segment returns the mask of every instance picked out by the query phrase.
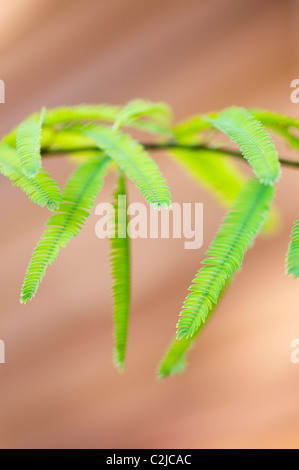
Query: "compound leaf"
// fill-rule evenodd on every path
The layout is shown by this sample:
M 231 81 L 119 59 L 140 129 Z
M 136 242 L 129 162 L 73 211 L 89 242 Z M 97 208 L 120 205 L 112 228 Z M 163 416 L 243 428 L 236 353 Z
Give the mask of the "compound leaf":
M 226 216 L 207 253 L 207 258 L 202 262 L 203 266 L 198 272 L 189 288 L 190 292 L 186 298 L 180 316 L 177 335 L 178 339 L 192 337 L 206 320 L 214 305 L 217 304 L 224 285 L 241 266 L 245 252 L 250 245 L 261 227 L 266 215 L 269 210 L 269 206 L 274 196 L 273 186 L 263 184 L 254 179 L 245 184 L 234 203 L 231 209 Z
M 206 117 L 205 119 L 215 127 L 230 137 L 232 141 L 236 143 L 241 150 L 245 159 L 251 164 L 256 175 L 261 182 L 265 184 L 273 184 L 278 178 L 280 174 L 280 169 L 278 157 L 274 144 L 270 136 L 262 126 L 261 123 L 251 116 L 249 112 L 243 108 L 236 107 L 232 107 L 223 111 L 215 118 Z
M 24 175 L 31 177 L 35 176 L 41 167 L 41 135 L 43 119 L 44 119 L 45 109 L 43 109 L 39 115 L 37 114 L 33 115 L 21 123 L 18 128 L 16 141 L 17 147 L 17 152 L 19 156 Z
M 125 180 L 122 172 L 119 177 L 117 188 L 114 195 L 114 233 L 110 240 L 111 246 L 111 269 L 113 280 L 113 284 L 112 288 L 114 304 L 113 316 L 114 320 L 115 353 L 114 356 L 117 367 L 122 371 L 124 364 L 126 351 L 128 328 L 129 309 L 130 303 L 130 253 L 129 238 L 127 232 L 127 210 Z
M 24 175 L 17 152 L 12 148 L 4 144 L 0 144 L 0 172 L 7 177 L 13 182 L 13 185 L 20 187 L 29 197 L 33 202 L 38 204 L 43 207 L 47 205 L 50 210 L 58 209 L 60 201 L 62 203 L 62 196 L 59 188 L 57 184 L 50 176 L 47 172 L 42 169 L 41 168 L 34 177 L 28 177 Z
M 35 295 L 39 285 L 45 274 L 48 265 L 53 263 L 57 258 L 60 248 L 65 246 L 72 238 L 78 234 L 88 216 L 97 195 L 102 186 L 106 166 L 109 159 L 100 157 L 82 164 L 77 168 L 67 182 L 63 193 L 64 203 L 60 205 L 59 210 L 49 220 L 44 234 L 38 243 L 28 267 L 21 294 L 21 302 L 25 303 Z
M 138 188 L 148 202 L 157 207 L 164 206 L 168 207 L 170 204 L 170 194 L 166 182 L 155 163 L 140 144 L 129 136 L 106 126 L 90 126 L 81 127 L 82 132 L 94 141 L 100 150 L 104 151 L 108 156 L 116 162 L 120 169 L 124 171 L 129 178 L 135 182 Z

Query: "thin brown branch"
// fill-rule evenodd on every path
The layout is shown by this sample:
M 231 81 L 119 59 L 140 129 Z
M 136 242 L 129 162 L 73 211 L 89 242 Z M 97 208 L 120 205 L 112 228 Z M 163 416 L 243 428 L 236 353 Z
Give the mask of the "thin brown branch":
M 240 158 L 244 159 L 242 153 L 238 151 L 226 148 L 220 147 L 215 147 L 203 144 L 183 144 L 169 141 L 171 142 L 155 143 L 142 143 L 144 148 L 149 151 L 161 151 L 171 149 L 179 149 L 192 151 L 196 152 L 205 151 L 231 156 L 236 158 Z M 96 146 L 89 146 L 91 147 L 73 148 L 63 148 L 59 149 L 51 148 L 42 148 L 42 156 L 52 156 L 60 154 L 64 154 L 80 152 L 87 152 L 94 151 L 98 150 Z M 281 156 L 279 160 L 282 165 L 297 168 L 299 168 L 299 162 L 290 160 Z

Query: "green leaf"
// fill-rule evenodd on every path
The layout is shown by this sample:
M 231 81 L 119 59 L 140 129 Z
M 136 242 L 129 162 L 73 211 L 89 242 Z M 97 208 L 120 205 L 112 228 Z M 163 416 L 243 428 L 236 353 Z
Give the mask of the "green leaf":
M 265 131 L 260 122 L 255 119 L 243 108 L 232 107 L 223 111 L 215 118 L 206 117 L 205 119 L 215 127 L 230 137 L 232 141 L 238 145 L 242 152 L 244 157 L 251 165 L 258 179 L 265 184 L 273 184 L 278 178 L 280 174 L 280 170 L 277 152 L 269 134 Z
M 150 119 L 156 123 L 166 127 L 170 127 L 171 119 L 171 112 L 169 107 L 164 103 L 155 103 L 148 101 L 138 99 L 129 102 L 120 112 L 114 123 L 114 129 L 118 130 L 121 126 L 125 125 L 127 126 L 133 123 L 137 120 L 143 117 Z
M 163 379 L 170 375 L 175 375 L 175 374 L 184 372 L 187 365 L 187 354 L 190 349 L 192 349 L 196 340 L 207 321 L 211 316 L 216 308 L 219 304 L 219 302 L 232 279 L 228 279 L 230 280 L 226 281 L 219 296 L 217 305 L 215 304 L 211 310 L 210 310 L 205 323 L 202 323 L 196 332 L 193 336 L 185 337 L 181 339 L 174 337 L 169 346 L 158 368 L 158 379 Z
M 118 184 L 114 197 L 114 215 L 115 219 L 114 236 L 110 238 L 111 244 L 111 269 L 114 282 L 112 288 L 114 303 L 114 309 L 113 314 L 115 329 L 114 327 L 115 345 L 115 361 L 119 370 L 123 370 L 125 358 L 127 341 L 130 298 L 130 255 L 129 238 L 127 232 L 127 215 L 126 192 L 124 176 L 122 172 L 119 177 Z
M 43 120 L 45 112 L 44 108 L 39 115 L 37 114 L 32 116 L 21 123 L 18 128 L 17 135 L 17 152 L 19 156 L 24 175 L 31 177 L 35 176 L 41 167 L 41 156 L 40 152 L 41 142 L 41 133 Z
M 173 139 L 173 134 L 172 129 L 164 125 L 158 124 L 155 122 L 147 120 L 138 120 L 140 121 L 135 121 L 130 124 L 129 127 L 134 127 L 139 129 L 140 130 L 148 132 L 153 134 L 157 134 L 165 137 Z
M 68 106 L 54 108 L 46 111 L 44 120 L 44 124 L 48 126 L 53 126 L 57 124 L 70 123 L 77 121 L 92 121 L 96 120 L 103 121 L 113 122 L 116 120 L 121 108 L 117 106 L 103 104 L 99 105 L 93 105 L 83 104 L 75 106 L 66 107 Z
M 295 118 L 274 112 L 260 109 L 252 109 L 250 111 L 253 116 L 261 122 L 264 126 L 269 128 L 273 130 L 278 134 L 282 136 L 290 145 L 298 150 L 299 148 L 299 138 L 293 132 L 294 129 L 299 129 L 299 121 Z
M 230 158 L 217 151 L 193 150 L 177 149 L 170 152 L 174 159 L 192 178 L 196 182 L 203 188 L 207 190 L 223 207 L 228 208 L 230 207 L 239 193 L 245 182 L 246 178 Z M 274 232 L 279 224 L 279 214 L 276 208 L 272 207 L 266 219 L 262 229 L 263 233 L 270 234 Z
M 71 129 L 63 129 L 58 131 L 54 129 L 48 128 L 42 132 L 43 140 L 43 149 L 51 150 L 54 154 L 56 150 L 61 152 L 64 151 L 74 151 L 86 148 L 93 147 L 96 153 L 99 153 L 92 139 L 90 139 L 86 136 L 82 135 L 82 133 Z
M 100 105 L 93 105 L 85 104 L 74 106 L 66 106 L 45 110 L 43 118 L 43 125 L 47 134 L 54 127 L 57 136 L 59 136 L 58 131 L 65 131 L 70 126 L 78 122 L 89 122 L 94 121 L 113 122 L 117 121 L 117 125 L 133 126 L 155 134 L 164 134 L 172 137 L 172 132 L 170 128 L 171 111 L 167 105 L 162 103 L 152 103 L 148 101 L 139 100 L 135 100 L 130 102 L 122 108 L 118 106 L 102 104 Z M 3 138 L 3 143 L 16 148 L 17 140 L 18 126 Z M 37 121 L 37 113 L 33 113 L 26 121 Z M 55 148 L 59 149 L 59 145 L 57 141 Z M 65 132 L 63 137 L 68 138 Z M 147 118 L 147 120 L 140 119 Z
M 287 273 L 294 277 L 299 277 L 299 220 L 298 218 L 294 225 L 291 234 L 291 240 L 289 244 L 288 252 L 287 257 Z
M 94 126 L 90 125 L 81 128 L 82 133 L 94 140 L 99 149 L 104 151 L 111 159 L 115 160 L 117 164 L 136 185 L 147 201 L 157 207 L 170 205 L 170 194 L 166 182 L 157 166 L 140 144 L 132 139 L 129 135 L 124 134 L 109 127 L 101 126 Z
M 187 364 L 187 358 L 186 354 L 193 344 L 195 339 L 194 337 L 183 338 L 179 340 L 175 337 L 170 344 L 159 366 L 158 371 L 158 378 L 163 379 L 170 375 L 175 375 L 175 374 L 184 372 Z
M 198 151 L 190 150 L 172 150 L 170 153 L 178 164 L 184 168 L 189 175 L 204 188 L 208 190 L 223 206 L 230 207 L 233 202 L 239 193 L 245 181 L 245 177 L 243 175 L 228 157 L 216 151 L 212 152 L 203 150 Z
M 91 105 L 81 104 L 83 105 L 71 106 L 66 106 L 45 110 L 43 121 L 43 126 L 48 128 L 43 130 L 47 134 L 53 132 L 52 126 L 53 128 L 54 126 L 56 135 L 59 135 L 58 130 L 60 131 L 67 128 L 72 124 L 76 122 L 101 121 L 114 122 L 122 108 L 115 106 L 103 104 L 101 105 Z M 3 137 L 3 143 L 4 143 L 12 147 L 16 147 L 17 143 L 17 135 L 18 127 L 9 132 L 10 133 Z M 27 118 L 29 119 L 36 118 L 36 112 Z M 56 147 L 58 149 L 58 142 Z M 65 138 L 66 134 L 64 134 Z
M 25 303 L 35 295 L 39 285 L 45 274 L 48 265 L 53 263 L 57 258 L 60 248 L 65 246 L 73 237 L 77 235 L 85 222 L 93 205 L 98 193 L 102 186 L 105 172 L 105 168 L 109 160 L 100 157 L 91 161 L 84 163 L 76 169 L 66 184 L 63 195 L 65 203 L 61 204 L 59 210 L 49 220 L 44 234 L 38 244 L 34 252 L 28 267 L 22 290 L 21 298 L 21 302 Z
M 186 142 L 186 138 L 189 143 L 190 142 L 190 138 L 200 132 L 209 130 L 213 128 L 212 124 L 205 119 L 208 116 L 201 115 L 195 115 L 183 121 L 176 125 L 173 129 L 174 134 L 177 140 L 181 142 Z M 216 114 L 209 114 L 208 118 L 216 117 Z
M 180 316 L 177 335 L 178 339 L 192 337 L 206 320 L 214 305 L 217 304 L 224 285 L 241 266 L 245 252 L 250 245 L 261 227 L 266 215 L 269 210 L 269 206 L 274 196 L 274 191 L 272 186 L 262 184 L 255 180 L 250 180 L 244 186 L 231 209 L 226 216 L 207 253 L 207 258 L 202 262 L 203 266 L 198 272 L 189 288 L 190 292 L 185 301 Z
M 23 174 L 21 164 L 17 152 L 6 144 L 0 144 L 0 172 L 7 177 L 13 182 L 13 185 L 20 187 L 29 197 L 33 202 L 38 204 L 43 207 L 47 205 L 50 210 L 53 210 L 52 206 L 58 210 L 59 204 L 62 200 L 62 196 L 56 182 L 50 177 L 48 173 L 41 169 L 38 172 L 34 177 L 29 178 Z

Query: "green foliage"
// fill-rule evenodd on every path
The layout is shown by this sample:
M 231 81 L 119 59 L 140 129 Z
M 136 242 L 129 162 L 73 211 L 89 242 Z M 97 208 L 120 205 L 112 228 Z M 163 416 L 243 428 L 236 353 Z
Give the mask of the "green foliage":
M 57 209 L 59 208 L 59 203 L 62 202 L 62 196 L 56 182 L 50 178 L 49 174 L 42 169 L 40 169 L 36 175 L 30 178 L 24 175 L 22 171 L 23 171 L 17 152 L 6 144 L 0 144 L 0 172 L 7 177 L 13 182 L 13 185 L 20 187 L 29 197 L 32 201 L 43 207 L 47 205 L 50 210 Z
M 297 119 L 277 113 L 260 109 L 254 109 L 250 110 L 251 114 L 257 119 L 265 126 L 273 130 L 282 137 L 293 147 L 298 150 L 299 148 L 299 138 L 294 134 L 294 130 L 299 128 L 299 123 Z
M 262 225 L 274 195 L 273 187 L 264 185 L 255 180 L 250 180 L 243 188 L 235 201 L 233 206 L 226 216 L 207 253 L 207 258 L 202 262 L 203 266 L 198 272 L 189 288 L 190 292 L 184 303 L 178 324 L 178 339 L 192 337 L 206 320 L 214 305 L 218 303 L 219 296 L 225 284 L 241 266 L 244 254 Z
M 133 123 L 140 118 L 145 117 L 152 120 L 159 125 L 170 128 L 171 122 L 171 111 L 169 107 L 164 103 L 154 103 L 149 101 L 139 100 L 133 100 L 126 105 L 120 112 L 117 117 L 114 124 L 114 129 L 117 129 L 124 125 L 128 126 Z
M 203 115 L 195 115 L 188 119 L 183 121 L 174 127 L 174 132 L 176 139 L 180 142 L 186 142 L 184 141 L 190 142 L 190 136 L 194 136 L 200 132 L 203 132 L 212 129 L 212 124 L 206 120 Z M 211 119 L 212 115 L 209 115 Z M 213 116 L 214 118 L 217 114 Z
M 103 126 L 87 126 L 82 128 L 82 132 L 94 141 L 100 150 L 104 151 L 111 159 L 115 160 L 117 164 L 136 185 L 147 201 L 149 203 L 157 207 L 163 206 L 167 208 L 170 204 L 170 194 L 166 183 L 157 166 L 140 144 L 132 139 L 129 135 L 124 134 L 111 128 Z
M 53 263 L 58 255 L 60 247 L 64 247 L 72 238 L 78 234 L 88 216 L 97 195 L 102 186 L 105 169 L 108 159 L 99 157 L 97 160 L 88 161 L 77 168 L 66 184 L 63 195 L 64 203 L 60 205 L 59 211 L 52 216 L 48 222 L 46 230 L 38 244 L 34 252 L 28 267 L 22 290 L 21 298 L 21 302 L 25 303 L 35 295 L 39 285 L 45 274 L 48 265 Z
M 48 128 L 43 130 L 42 134 L 42 138 L 43 146 L 44 150 L 53 152 L 58 151 L 60 152 L 65 151 L 78 151 L 82 149 L 94 146 L 93 140 L 84 135 L 80 132 L 69 129 L 63 129 L 58 132 L 53 129 Z M 96 148 L 96 153 L 99 153 Z
M 291 234 L 291 240 L 289 246 L 287 257 L 287 272 L 294 277 L 299 277 L 299 220 L 298 218 L 294 225 Z
M 193 337 L 183 338 L 179 340 L 175 337 L 170 344 L 159 366 L 158 371 L 158 378 L 163 379 L 170 375 L 175 375 L 175 374 L 184 372 L 187 364 L 187 352 L 193 345 L 195 338 Z
M 209 151 L 201 150 L 197 151 L 176 149 L 171 151 L 173 158 L 178 162 L 180 166 L 184 168 L 188 174 L 203 187 L 209 191 L 220 203 L 226 207 L 230 207 L 233 202 L 240 191 L 245 181 L 245 177 L 243 175 L 233 163 L 217 151 Z
M 129 238 L 127 232 L 127 210 L 125 180 L 122 172 L 119 177 L 117 188 L 114 195 L 114 236 L 110 237 L 111 243 L 111 269 L 114 282 L 112 290 L 113 292 L 114 307 L 113 316 L 114 320 L 115 352 L 115 361 L 119 370 L 123 370 L 125 358 L 127 341 L 129 312 L 130 298 L 130 255 Z
M 223 286 L 218 298 L 218 301 L 210 310 L 205 323 L 202 323 L 196 332 L 193 336 L 185 337 L 178 339 L 176 335 L 171 342 L 159 366 L 157 375 L 159 379 L 163 379 L 170 375 L 175 375 L 175 374 L 184 372 L 187 365 L 187 354 L 190 349 L 192 349 L 197 338 L 201 332 L 207 321 L 211 316 L 219 304 L 222 297 L 226 289 L 231 281 L 231 279 L 228 279 Z
M 215 127 L 230 137 L 232 141 L 236 143 L 241 150 L 244 156 L 252 166 L 256 175 L 261 182 L 267 184 L 272 184 L 278 179 L 280 172 L 278 157 L 273 143 L 269 134 L 265 131 L 260 122 L 253 118 L 248 111 L 242 108 L 232 107 L 223 111 L 215 118 L 208 117 L 204 118 Z
M 117 122 L 121 121 L 121 125 L 136 127 L 153 133 L 173 135 L 170 127 L 171 113 L 170 109 L 166 104 L 160 103 L 153 103 L 149 101 L 139 100 L 133 100 L 125 105 L 124 107 L 104 104 L 99 105 L 83 104 L 75 106 L 65 106 L 44 110 L 43 117 L 43 126 L 49 133 L 52 129 L 55 137 L 59 137 L 58 131 L 67 131 L 71 125 L 80 122 L 80 123 L 97 121 L 115 123 L 114 125 L 118 126 Z M 3 138 L 3 142 L 15 148 L 17 141 L 18 127 Z M 37 117 L 37 113 L 33 113 L 26 121 L 36 121 Z M 67 137 L 67 132 L 65 132 L 63 137 Z M 146 120 L 139 119 L 145 117 Z
M 44 108 L 40 114 L 41 115 L 34 115 L 22 122 L 18 128 L 17 135 L 17 149 L 24 175 L 33 178 L 41 167 L 41 158 L 40 151 L 41 135 L 42 123 L 44 118 L 45 110 Z
M 226 288 L 242 264 L 244 254 L 265 222 L 274 193 L 274 185 L 280 174 L 279 162 L 274 144 L 265 128 L 271 129 L 297 150 L 299 149 L 299 120 L 284 115 L 259 109 L 247 110 L 235 107 L 207 114 L 193 116 L 176 125 L 172 125 L 172 112 L 166 104 L 134 99 L 123 106 L 93 105 L 64 106 L 35 113 L 4 137 L 0 146 L 0 172 L 26 193 L 33 202 L 55 211 L 47 224 L 45 232 L 33 253 L 22 288 L 21 302 L 25 303 L 34 296 L 47 268 L 57 257 L 60 249 L 79 233 L 102 186 L 107 166 L 120 174 L 114 200 L 115 216 L 115 238 L 111 238 L 111 261 L 115 347 L 115 362 L 121 371 L 124 366 L 127 342 L 130 296 L 130 250 L 128 236 L 119 236 L 127 231 L 126 206 L 118 206 L 118 197 L 126 195 L 125 177 L 134 181 L 148 203 L 158 207 L 170 205 L 170 194 L 165 179 L 143 145 L 119 129 L 132 127 L 157 135 L 156 141 L 146 148 L 168 151 L 177 163 L 225 207 L 231 207 L 213 241 L 202 264 L 189 289 L 178 323 L 178 332 L 161 363 L 158 375 L 162 378 L 184 370 L 188 351 L 218 304 Z M 51 153 L 76 155 L 82 162 L 67 181 L 62 196 L 56 183 L 41 166 L 43 156 Z M 287 259 L 288 274 L 299 277 L 299 219 L 293 229 Z M 250 163 L 258 179 L 247 181 L 231 158 L 242 157 Z M 223 148 L 218 131 L 229 137 L 239 148 L 241 152 Z M 296 163 L 282 161 L 290 166 Z
M 202 188 L 207 190 L 223 207 L 228 208 L 231 206 L 244 184 L 246 179 L 242 172 L 233 163 L 229 158 L 218 151 L 192 150 L 177 149 L 170 152 L 175 161 L 191 176 L 193 180 L 199 184 Z M 279 224 L 279 216 L 275 207 L 272 207 L 263 225 L 262 230 L 265 234 L 270 234 L 274 232 Z
M 100 105 L 89 105 L 83 104 L 78 106 L 66 107 L 59 107 L 48 110 L 47 111 L 44 118 L 44 124 L 47 126 L 53 126 L 59 124 L 68 124 L 78 121 L 93 121 L 97 120 L 102 121 L 114 122 L 120 112 L 121 108 L 117 106 L 108 105 L 104 104 Z

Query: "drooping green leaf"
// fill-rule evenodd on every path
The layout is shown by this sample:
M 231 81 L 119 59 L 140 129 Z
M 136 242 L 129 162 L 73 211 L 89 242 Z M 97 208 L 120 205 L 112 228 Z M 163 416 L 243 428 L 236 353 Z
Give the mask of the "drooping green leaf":
M 38 204 L 43 207 L 47 205 L 50 210 L 54 208 L 58 209 L 60 201 L 62 203 L 62 195 L 56 182 L 50 177 L 48 173 L 41 169 L 38 172 L 34 177 L 29 178 L 23 174 L 21 164 L 17 152 L 6 144 L 0 144 L 0 172 L 7 177 L 13 182 L 13 185 L 20 187 L 29 197 L 33 202 Z
M 82 132 L 90 138 L 94 140 L 99 149 L 104 151 L 111 159 L 115 160 L 117 164 L 136 185 L 149 203 L 158 207 L 170 205 L 170 194 L 166 182 L 157 166 L 144 149 L 138 142 L 133 140 L 129 135 L 124 134 L 109 127 L 101 126 L 90 126 L 81 127 Z
M 217 151 L 193 150 L 178 149 L 170 151 L 173 157 L 200 186 L 208 191 L 224 207 L 229 209 L 245 183 L 246 178 L 236 165 L 234 165 L 230 158 Z M 267 234 L 274 232 L 279 224 L 279 213 L 275 207 L 271 207 L 270 211 L 263 225 L 262 231 Z
M 216 151 L 214 152 L 202 150 L 199 151 L 178 149 L 170 151 L 173 157 L 187 172 L 196 181 L 203 187 L 211 192 L 216 199 L 225 207 L 230 207 L 232 203 L 239 193 L 245 181 L 245 177 L 241 172 L 229 159 Z
M 40 114 L 35 114 L 24 121 L 19 125 L 17 133 L 17 152 L 19 156 L 24 175 L 30 177 L 34 177 L 41 168 L 41 135 L 43 119 L 44 119 L 45 109 L 43 109 Z
M 207 320 L 210 318 L 217 306 L 218 306 L 223 294 L 231 281 L 229 278 L 225 283 L 219 295 L 218 299 L 218 303 L 213 306 L 208 315 L 205 323 L 202 323 L 196 332 L 193 336 L 185 337 L 179 339 L 176 337 L 174 337 L 169 346 L 158 368 L 158 379 L 163 379 L 170 375 L 184 372 L 187 365 L 187 354 L 189 350 L 193 348 L 195 342 L 201 331 L 206 324 Z
M 67 182 L 63 194 L 65 203 L 61 204 L 59 210 L 49 220 L 44 234 L 38 243 L 28 267 L 21 294 L 21 302 L 25 303 L 35 295 L 39 285 L 45 274 L 48 265 L 53 263 L 58 255 L 60 248 L 65 246 L 73 237 L 77 235 L 85 222 L 93 205 L 97 195 L 102 186 L 106 165 L 110 159 L 99 157 L 99 159 L 94 159 L 83 164 L 77 168 Z
M 299 129 L 299 121 L 295 118 L 278 113 L 261 109 L 253 109 L 249 112 L 265 126 L 273 130 L 278 134 L 282 136 L 290 145 L 298 150 L 299 148 L 299 137 L 294 133 L 294 129 Z
M 174 134 L 177 140 L 181 142 L 186 142 L 186 141 L 190 143 L 190 137 L 194 136 L 200 132 L 209 130 L 213 128 L 212 124 L 205 119 L 206 115 L 195 115 L 190 118 L 184 120 L 175 126 L 173 129 Z M 207 116 L 210 118 L 214 118 L 218 115 L 215 112 L 215 114 L 212 113 Z
M 87 159 L 91 159 L 94 157 L 98 158 L 100 152 L 97 148 L 93 140 L 84 135 L 80 132 L 76 132 L 71 129 L 64 129 L 57 131 L 53 128 L 49 128 L 44 129 L 42 134 L 43 144 L 42 151 L 49 154 L 62 153 L 68 154 L 68 158 L 77 165 L 87 161 Z
M 198 272 L 189 288 L 190 292 L 186 298 L 180 316 L 178 324 L 178 339 L 192 337 L 206 320 L 214 305 L 217 304 L 224 285 L 241 266 L 245 252 L 252 242 L 262 225 L 274 195 L 273 186 L 261 184 L 254 179 L 244 185 L 233 206 L 226 216 L 207 253 L 207 258 L 202 262 L 203 266 Z
M 129 308 L 130 302 L 130 255 L 129 238 L 127 232 L 127 210 L 125 180 L 122 172 L 119 177 L 118 184 L 114 197 L 114 236 L 111 237 L 111 270 L 113 278 L 113 285 L 112 289 L 114 304 L 113 316 L 114 320 L 115 353 L 114 355 L 116 364 L 119 370 L 123 370 L 124 366 L 126 350 L 128 329 Z
M 116 126 L 123 125 L 136 127 L 155 134 L 164 134 L 172 137 L 172 132 L 170 128 L 171 111 L 167 105 L 162 103 L 152 103 L 148 101 L 138 100 L 133 100 L 123 107 L 105 104 L 97 105 L 84 104 L 75 106 L 66 106 L 45 110 L 43 118 L 43 124 L 46 134 L 54 130 L 55 135 L 60 139 L 67 138 L 67 133 L 64 132 L 63 137 L 59 137 L 60 131 L 66 131 L 73 123 L 98 121 L 107 122 L 117 122 Z M 18 126 L 3 138 L 3 143 L 13 147 L 17 147 L 17 140 Z M 33 113 L 26 121 L 36 121 L 37 117 L 37 113 Z M 57 149 L 59 148 L 58 141 L 55 145 Z M 147 118 L 146 120 L 141 118 Z
M 169 106 L 164 103 L 154 102 L 143 100 L 138 99 L 129 102 L 120 112 L 114 123 L 114 129 L 118 129 L 124 125 L 129 125 L 135 122 L 139 119 L 144 117 L 150 119 L 155 123 L 162 126 L 170 127 L 171 121 L 171 112 Z
M 260 122 L 253 118 L 248 111 L 243 108 L 232 107 L 223 111 L 215 118 L 206 117 L 205 119 L 215 127 L 230 137 L 232 141 L 236 143 L 241 150 L 245 159 L 250 163 L 258 179 L 265 184 L 273 184 L 278 178 L 280 174 L 280 170 L 277 152 L 270 136 L 262 126 Z
M 149 120 L 138 120 L 133 122 L 127 127 L 135 127 L 139 129 L 140 130 L 148 132 L 152 134 L 155 134 L 160 135 L 169 139 L 173 139 L 173 133 L 172 129 L 164 125 L 156 123 L 156 122 Z
M 82 105 L 73 106 L 69 106 L 59 107 L 47 110 L 44 120 L 44 124 L 48 126 L 52 126 L 57 124 L 68 123 L 68 124 L 77 121 L 102 121 L 113 122 L 116 120 L 121 108 L 118 106 L 109 105 L 105 104 L 97 105 L 82 104 Z
M 55 129 L 47 128 L 42 132 L 43 138 L 43 147 L 54 152 L 57 151 L 61 152 L 65 150 L 68 151 L 78 150 L 89 147 L 94 147 L 98 154 L 98 151 L 93 141 L 86 136 L 85 136 L 80 132 L 76 132 L 71 129 L 65 129 L 57 131 Z
M 289 244 L 288 252 L 287 257 L 287 273 L 294 277 L 299 277 L 299 220 L 298 218 L 294 225 L 291 234 L 291 240 Z
M 56 107 L 58 108 L 46 109 L 43 118 L 43 126 L 47 129 L 43 129 L 47 136 L 50 134 L 59 136 L 60 132 L 77 122 L 101 121 L 114 122 L 121 110 L 121 107 L 117 106 L 103 104 L 101 105 L 95 105 L 81 104 L 83 105 Z M 16 147 L 17 143 L 17 136 L 18 126 L 3 138 L 3 143 L 11 146 L 12 147 Z M 27 119 L 35 119 L 37 115 L 34 113 Z M 64 136 L 67 139 L 67 133 L 63 133 L 62 140 Z M 55 147 L 58 148 L 58 142 Z
M 175 337 L 170 344 L 158 368 L 158 379 L 163 379 L 170 375 L 181 373 L 185 370 L 187 363 L 187 352 L 192 346 L 196 338 L 194 337 L 183 338 L 179 340 Z

